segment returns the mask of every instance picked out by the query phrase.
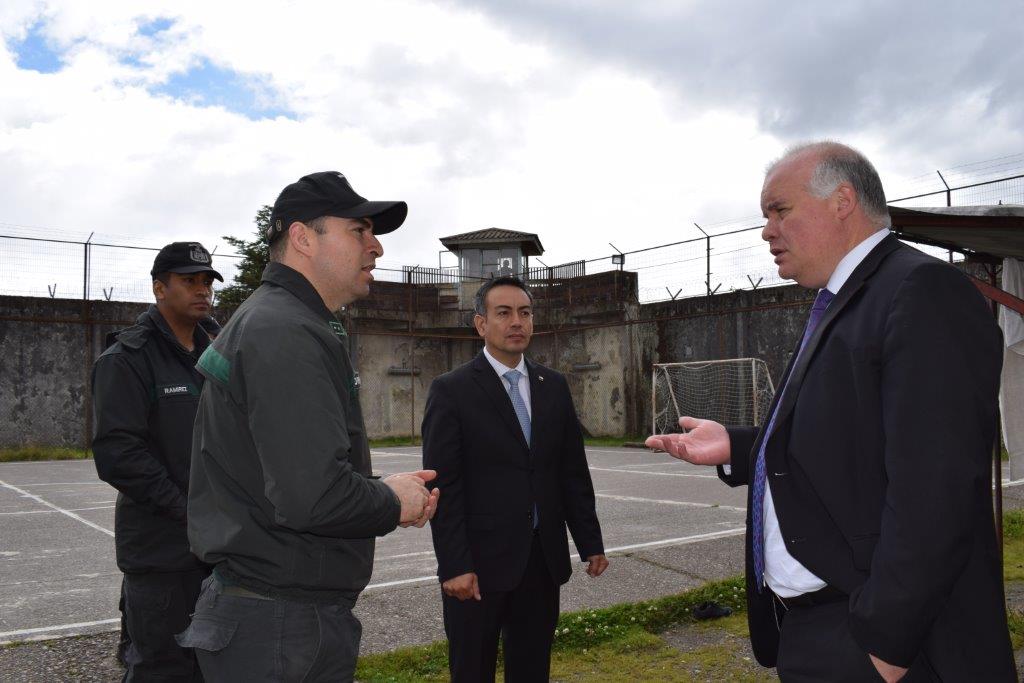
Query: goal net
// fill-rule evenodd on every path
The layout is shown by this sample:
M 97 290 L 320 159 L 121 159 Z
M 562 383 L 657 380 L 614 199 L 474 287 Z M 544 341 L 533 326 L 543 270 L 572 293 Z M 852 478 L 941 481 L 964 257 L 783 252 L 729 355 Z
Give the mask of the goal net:
M 653 369 L 652 394 L 653 398 L 653 434 L 681 432 L 678 421 L 684 415 L 705 419 L 711 419 L 726 425 L 759 425 L 765 420 L 774 394 L 774 387 L 765 362 L 759 359 L 744 358 L 710 361 L 654 364 Z

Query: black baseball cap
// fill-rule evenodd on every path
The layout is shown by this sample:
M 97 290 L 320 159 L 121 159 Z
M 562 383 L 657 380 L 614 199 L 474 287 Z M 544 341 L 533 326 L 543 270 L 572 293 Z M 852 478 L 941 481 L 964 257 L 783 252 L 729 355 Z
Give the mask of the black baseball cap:
M 167 245 L 161 249 L 156 257 L 151 272 L 151 276 L 155 276 L 161 273 L 168 272 L 187 274 L 202 272 L 210 272 L 218 280 L 223 281 L 221 274 L 211 267 L 212 259 L 210 252 L 198 242 L 176 242 Z
M 343 174 L 336 171 L 326 171 L 306 175 L 283 189 L 273 206 L 266 238 L 270 243 L 294 222 L 305 222 L 323 216 L 331 216 L 343 218 L 372 218 L 374 235 L 389 233 L 402 225 L 408 213 L 407 203 L 403 201 L 369 201 L 356 193 Z

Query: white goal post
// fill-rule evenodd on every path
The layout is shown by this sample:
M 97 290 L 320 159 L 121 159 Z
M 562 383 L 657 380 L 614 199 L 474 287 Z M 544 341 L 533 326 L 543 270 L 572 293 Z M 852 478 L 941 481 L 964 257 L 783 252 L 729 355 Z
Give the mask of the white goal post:
M 774 386 L 764 360 L 750 358 L 654 364 L 652 380 L 653 434 L 681 432 L 677 419 L 685 415 L 705 419 L 711 419 L 723 424 L 758 426 L 765 420 L 774 394 Z

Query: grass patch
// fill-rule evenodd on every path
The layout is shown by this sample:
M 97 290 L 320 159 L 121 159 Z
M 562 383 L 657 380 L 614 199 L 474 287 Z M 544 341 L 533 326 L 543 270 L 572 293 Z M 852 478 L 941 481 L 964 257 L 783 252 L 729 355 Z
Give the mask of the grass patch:
M 1008 623 L 1011 641 L 1013 649 L 1016 650 L 1024 646 L 1024 615 L 1020 611 L 1008 610 Z
M 745 639 L 749 638 L 749 627 L 746 612 L 738 612 L 727 617 L 711 620 L 697 622 L 696 627 L 707 630 L 721 630 L 726 632 L 739 638 Z
M 566 651 L 553 653 L 551 664 L 551 679 L 559 681 L 626 681 L 655 680 L 668 682 L 690 680 L 678 677 L 676 665 L 679 653 L 665 644 L 660 638 L 641 629 L 635 627 L 614 640 L 595 647 L 570 652 Z
M 610 680 L 637 679 L 635 675 L 614 674 L 618 672 L 630 671 L 638 675 L 649 667 L 660 667 L 665 659 L 678 658 L 679 652 L 663 644 L 657 634 L 678 623 L 693 623 L 692 608 L 704 601 L 712 600 L 738 611 L 746 609 L 742 577 L 716 582 L 680 594 L 637 603 L 562 614 L 558 623 L 553 650 L 552 677 L 561 680 Z M 355 678 L 366 682 L 410 683 L 414 681 L 448 681 L 446 641 L 360 657 Z M 662 678 L 659 674 L 654 680 L 689 680 L 689 678 Z M 582 678 L 577 675 L 584 669 L 595 672 Z M 574 674 L 568 674 L 576 665 L 583 666 Z M 555 670 L 568 672 L 556 675 Z
M 91 459 L 91 450 L 61 447 L 33 446 L 0 449 L 0 462 L 45 461 Z
M 1024 581 L 1024 510 L 1014 510 L 1003 513 L 1003 566 L 1004 578 L 1005 582 Z
M 646 438 L 646 435 L 642 436 L 625 436 L 603 437 L 585 437 L 584 442 L 585 446 L 594 447 L 620 447 L 627 443 L 643 443 Z
M 388 437 L 376 439 L 368 439 L 371 448 L 379 448 L 405 446 L 418 446 L 422 444 L 421 437 L 403 436 L 396 437 Z
M 1003 519 L 1003 564 L 1004 580 L 1007 584 L 1024 581 L 1024 510 L 1012 510 L 1004 512 Z M 1007 615 L 1011 641 L 1015 650 L 1024 646 L 1024 613 L 1009 608 Z
M 681 670 L 682 677 L 667 680 L 690 681 L 696 680 L 725 681 L 741 683 L 755 683 L 777 681 L 778 677 L 751 660 L 744 660 L 739 658 L 733 648 L 726 645 L 718 645 L 678 654 L 676 667 Z
M 439 641 L 428 645 L 404 648 L 389 652 L 359 657 L 355 676 L 356 680 L 368 682 L 407 683 L 438 681 L 449 681 L 447 650 L 447 641 Z
M 556 653 L 552 656 L 551 679 L 559 681 L 630 681 L 654 681 L 669 683 L 679 683 L 700 680 L 748 682 L 777 681 L 776 677 L 749 659 L 744 658 L 728 645 L 714 645 L 682 653 L 665 643 L 658 636 L 636 628 L 609 642 L 598 646 L 577 651 Z
M 617 605 L 607 608 L 562 614 L 557 625 L 554 651 L 580 650 L 613 640 L 635 628 L 639 628 L 649 633 L 659 633 L 676 624 L 695 622 L 690 611 L 704 601 L 714 601 L 731 608 L 736 612 L 745 610 L 745 599 L 743 578 L 737 577 L 732 579 L 711 583 L 675 596 L 669 596 L 647 601 Z

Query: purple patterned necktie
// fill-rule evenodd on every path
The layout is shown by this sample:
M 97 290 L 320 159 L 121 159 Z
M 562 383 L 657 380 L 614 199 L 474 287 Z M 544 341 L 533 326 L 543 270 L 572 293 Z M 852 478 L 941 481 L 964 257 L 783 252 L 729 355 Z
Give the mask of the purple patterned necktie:
M 752 550 L 756 585 L 759 593 L 764 583 L 765 559 L 764 536 L 764 501 L 766 481 L 765 448 L 773 429 L 777 411 L 782 402 L 783 395 L 786 387 L 783 387 L 758 451 L 755 464 L 752 497 Z M 795 367 L 801 353 L 823 317 L 825 311 L 836 295 L 826 289 L 821 289 L 813 304 L 797 354 L 791 367 Z

